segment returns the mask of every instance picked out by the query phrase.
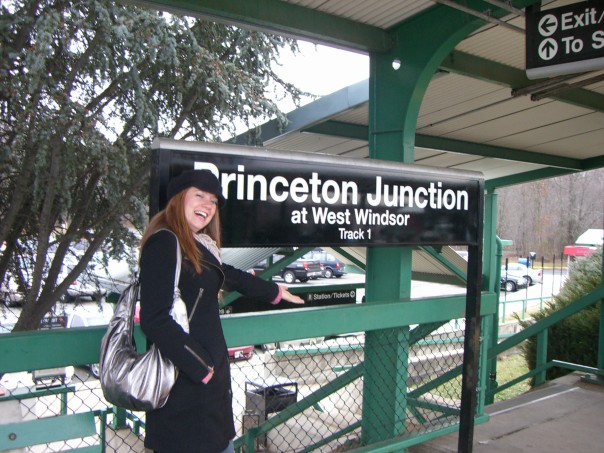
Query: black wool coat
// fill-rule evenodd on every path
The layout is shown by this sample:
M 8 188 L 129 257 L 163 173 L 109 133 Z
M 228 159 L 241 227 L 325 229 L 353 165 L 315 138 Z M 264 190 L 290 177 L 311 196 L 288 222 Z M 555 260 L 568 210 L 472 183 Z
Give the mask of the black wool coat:
M 237 291 L 248 297 L 271 303 L 280 291 L 275 283 L 262 280 L 248 273 L 218 262 L 206 248 L 199 244 L 203 258 L 203 270 L 201 274 L 196 274 L 192 265 L 183 257 L 179 288 L 190 318 L 188 335 L 168 314 L 172 305 L 176 259 L 176 238 L 170 231 L 161 230 L 150 237 L 143 248 L 140 263 L 140 321 L 143 332 L 180 370 L 179 376 L 164 407 L 146 413 L 146 428 L 145 447 L 160 452 L 218 453 L 224 450 L 235 435 L 233 418 L 230 370 L 227 348 L 220 320 L 218 296 L 219 290 Z M 207 385 L 201 381 L 208 373 L 208 367 L 214 367 L 214 375 Z

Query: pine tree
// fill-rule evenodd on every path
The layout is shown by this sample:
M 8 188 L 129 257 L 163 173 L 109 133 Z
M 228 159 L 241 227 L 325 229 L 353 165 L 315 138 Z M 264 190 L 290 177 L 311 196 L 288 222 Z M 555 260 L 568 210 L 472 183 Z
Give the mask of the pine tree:
M 600 302 L 591 306 L 549 328 L 548 334 L 547 361 L 556 360 L 579 364 L 593 367 L 597 367 L 598 342 L 600 315 Z M 579 258 L 570 265 L 568 278 L 558 294 L 548 303 L 542 311 L 533 314 L 530 319 L 524 321 L 518 320 L 524 329 L 533 323 L 543 319 L 574 302 L 593 291 L 601 285 L 602 273 L 602 250 L 600 246 L 592 256 Z M 533 337 L 523 344 L 523 352 L 529 369 L 534 369 L 536 362 L 536 338 Z M 568 374 L 569 370 L 557 368 L 552 368 L 546 372 L 546 378 L 550 380 Z
M 142 228 L 146 220 L 149 167 L 148 146 L 155 137 L 217 141 L 237 124 L 249 125 L 275 117 L 285 122 L 285 115 L 277 108 L 274 90 L 298 100 L 301 92 L 277 77 L 270 66 L 277 61 L 280 48 L 298 49 L 294 40 L 141 8 L 107 0 L 16 0 L 0 3 L 0 245 L 0 282 L 5 282 L 9 275 L 18 282 L 25 295 L 23 309 L 15 330 L 33 329 L 94 257 L 123 256 L 126 244 L 133 241 L 132 227 Z M 74 244 L 85 244 L 68 276 L 63 265 L 74 250 Z

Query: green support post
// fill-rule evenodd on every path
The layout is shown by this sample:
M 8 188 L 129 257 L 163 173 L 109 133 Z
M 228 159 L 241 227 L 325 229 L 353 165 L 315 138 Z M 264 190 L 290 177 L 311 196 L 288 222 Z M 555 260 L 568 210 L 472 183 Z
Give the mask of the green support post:
M 116 430 L 127 427 L 127 413 L 125 409 L 114 406 L 113 411 L 113 417 L 111 427 Z
M 498 203 L 498 196 L 494 191 L 490 190 L 485 197 L 484 247 L 484 271 L 485 277 L 483 289 L 494 289 L 499 295 L 499 282 L 500 268 L 499 264 L 502 256 L 502 247 L 501 242 L 497 240 L 496 232 Z M 486 372 L 481 374 L 486 381 L 485 404 L 488 405 L 494 402 L 495 391 L 498 385 L 497 380 L 497 356 L 486 361 Z M 498 306 L 494 314 L 489 316 L 484 330 L 485 342 L 489 348 L 496 346 L 498 342 L 499 328 L 499 307 Z
M 364 442 L 370 444 L 388 439 L 404 432 L 407 408 L 406 392 L 408 376 L 409 327 L 367 331 L 365 342 L 365 370 L 363 396 L 362 438 Z M 394 55 L 370 55 L 370 130 L 369 135 L 370 157 L 408 163 L 414 162 L 414 135 L 415 123 L 405 125 L 410 93 L 408 89 L 402 89 L 403 75 L 393 68 Z M 411 276 L 411 249 L 398 247 L 380 247 L 367 249 L 366 272 L 366 304 L 378 301 L 397 301 L 410 298 Z
M 546 381 L 546 375 L 547 353 L 548 333 L 548 329 L 545 329 L 537 334 L 536 359 L 536 369 L 540 370 L 539 373 L 535 375 L 535 386 L 538 386 L 542 384 Z
M 485 405 L 492 404 L 494 399 L 494 392 L 497 387 L 496 374 L 496 364 L 493 366 L 493 360 L 488 358 L 488 351 L 491 345 L 493 335 L 497 332 L 497 328 L 492 325 L 496 315 L 483 316 L 481 330 L 483 337 L 481 342 L 479 359 L 480 363 L 479 368 L 479 372 L 478 385 L 480 392 L 477 403 L 476 413 L 479 415 L 483 414 Z
M 448 55 L 458 42 L 482 24 L 474 20 L 469 20 L 466 15 L 438 5 L 426 14 L 420 15 L 391 31 L 395 46 L 388 53 L 370 53 L 369 112 L 369 158 L 388 160 L 405 163 L 415 163 L 415 135 L 419 112 L 424 94 L 443 59 Z M 387 439 L 403 431 L 407 404 L 406 399 L 407 373 L 409 348 L 407 327 L 367 332 L 365 354 L 366 370 L 364 378 L 362 434 L 364 442 L 371 443 Z M 399 301 L 410 299 L 411 275 L 411 249 L 407 247 L 368 248 L 367 259 L 366 290 L 367 303 L 378 301 Z
M 406 394 L 408 375 L 409 337 L 409 327 L 367 331 L 365 343 L 365 368 L 363 398 L 363 438 L 365 442 L 372 443 L 391 438 L 404 432 L 407 407 Z M 367 257 L 366 291 L 368 296 L 366 303 L 371 303 L 377 300 L 396 302 L 402 298 L 408 298 L 410 294 L 411 268 L 411 250 L 407 248 L 396 248 L 372 248 L 368 250 Z M 380 266 L 370 264 L 379 262 Z

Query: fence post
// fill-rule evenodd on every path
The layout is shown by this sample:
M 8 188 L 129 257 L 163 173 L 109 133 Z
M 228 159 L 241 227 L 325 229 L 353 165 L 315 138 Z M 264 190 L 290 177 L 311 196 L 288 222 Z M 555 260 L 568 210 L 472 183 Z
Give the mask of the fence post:
M 535 386 L 543 384 L 546 380 L 547 349 L 548 337 L 548 329 L 545 329 L 537 334 L 536 355 L 536 369 L 540 370 L 535 376 Z

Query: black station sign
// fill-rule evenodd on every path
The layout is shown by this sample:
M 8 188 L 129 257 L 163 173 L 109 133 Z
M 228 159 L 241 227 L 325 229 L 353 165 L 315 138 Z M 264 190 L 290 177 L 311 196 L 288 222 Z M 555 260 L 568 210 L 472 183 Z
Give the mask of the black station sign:
M 356 289 L 343 287 L 342 289 L 329 291 L 320 291 L 320 287 L 316 287 L 317 291 L 303 294 L 297 294 L 304 298 L 304 308 L 351 304 L 356 304 Z M 278 310 L 300 308 L 300 305 L 283 301 L 278 304 L 274 305 L 261 302 L 251 298 L 240 297 L 224 308 L 222 314 L 232 314 Z
M 151 215 L 165 206 L 165 188 L 171 177 L 189 169 L 208 169 L 219 178 L 227 202 L 221 213 L 223 247 L 303 246 L 436 245 L 476 244 L 484 189 L 483 177 L 476 172 L 439 171 L 425 167 L 365 159 L 349 159 L 329 155 L 268 150 L 261 148 L 160 139 L 154 142 L 154 161 L 151 185 Z
M 527 77 L 530 79 L 595 70 L 604 68 L 604 0 L 579 2 L 557 8 L 548 9 L 540 11 L 532 8 L 527 8 L 526 17 L 526 59 Z

